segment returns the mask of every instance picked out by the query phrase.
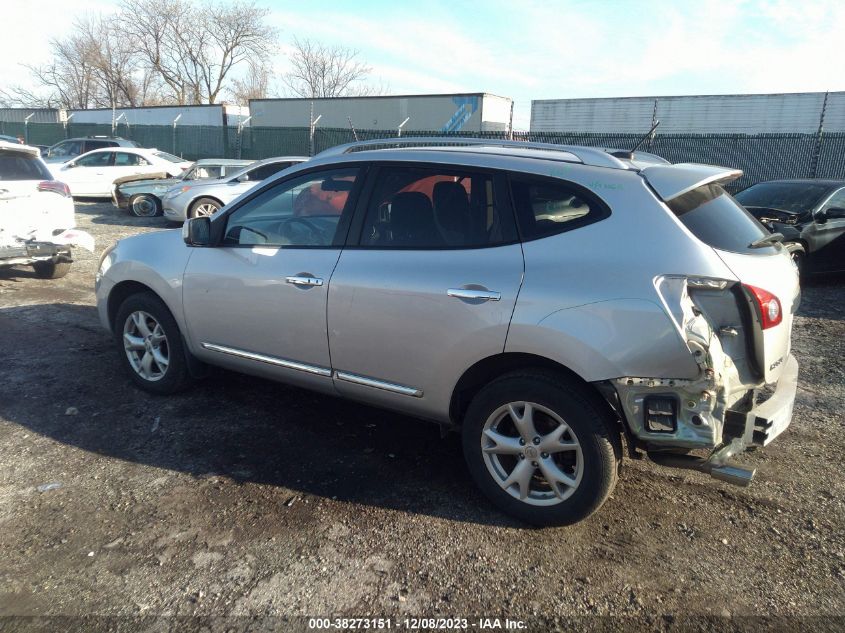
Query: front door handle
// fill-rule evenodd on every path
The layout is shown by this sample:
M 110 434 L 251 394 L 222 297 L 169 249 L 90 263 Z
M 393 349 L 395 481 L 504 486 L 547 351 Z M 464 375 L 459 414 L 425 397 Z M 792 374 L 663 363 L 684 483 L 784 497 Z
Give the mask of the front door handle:
M 285 278 L 286 283 L 304 287 L 323 286 L 323 279 L 309 276 L 289 276 Z
M 501 293 L 499 292 L 487 290 L 460 288 L 451 288 L 446 291 L 447 296 L 461 299 L 491 301 L 501 301 Z

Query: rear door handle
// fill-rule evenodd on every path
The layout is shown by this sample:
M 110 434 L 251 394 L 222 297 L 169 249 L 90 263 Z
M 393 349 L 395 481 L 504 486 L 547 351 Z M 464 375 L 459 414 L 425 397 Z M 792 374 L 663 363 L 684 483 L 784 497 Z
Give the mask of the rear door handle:
M 285 278 L 286 283 L 306 287 L 323 286 L 323 279 L 314 277 L 304 276 L 289 276 Z
M 501 301 L 501 293 L 495 291 L 474 289 L 458 288 L 451 288 L 446 291 L 447 296 L 461 299 L 491 301 Z

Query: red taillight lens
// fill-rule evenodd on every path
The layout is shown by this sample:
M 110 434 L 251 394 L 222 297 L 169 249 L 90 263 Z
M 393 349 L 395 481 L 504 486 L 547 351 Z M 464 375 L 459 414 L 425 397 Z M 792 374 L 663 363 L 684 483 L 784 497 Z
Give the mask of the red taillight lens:
M 782 308 L 779 299 L 771 293 L 765 290 L 744 283 L 744 286 L 754 297 L 757 303 L 762 321 L 762 329 L 767 329 L 775 326 L 781 323 L 782 319 Z
M 70 191 L 68 185 L 59 181 L 42 181 L 37 186 L 38 191 L 46 191 L 60 194 L 66 197 L 70 197 Z

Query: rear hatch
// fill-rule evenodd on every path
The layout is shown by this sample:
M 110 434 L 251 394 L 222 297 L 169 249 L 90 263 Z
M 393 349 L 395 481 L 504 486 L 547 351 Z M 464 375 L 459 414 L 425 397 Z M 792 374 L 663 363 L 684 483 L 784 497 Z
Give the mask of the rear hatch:
M 791 348 L 791 328 L 800 298 L 798 272 L 785 248 L 779 243 L 766 241 L 771 235 L 762 224 L 733 198 L 721 185 L 740 176 L 742 171 L 704 165 L 683 164 L 649 167 L 640 172 L 686 228 L 700 240 L 710 246 L 734 274 L 743 286 L 735 291 L 741 314 L 746 315 L 749 327 L 743 329 L 760 375 L 768 385 L 777 382 L 783 370 Z
M 0 242 L 7 245 L 15 242 L 17 238 L 24 239 L 35 236 L 40 240 L 50 236 L 54 230 L 73 228 L 73 206 L 67 204 L 67 198 L 59 194 L 38 189 L 40 184 L 52 181 L 52 176 L 47 168 L 38 157 L 38 150 L 18 145 L 14 148 L 0 147 Z

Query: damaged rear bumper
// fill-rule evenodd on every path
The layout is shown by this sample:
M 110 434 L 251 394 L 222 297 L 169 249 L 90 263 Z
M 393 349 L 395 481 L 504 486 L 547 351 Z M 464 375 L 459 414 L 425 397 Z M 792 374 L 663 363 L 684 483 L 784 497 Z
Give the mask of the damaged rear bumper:
M 48 242 L 29 241 L 12 245 L 0 246 L 0 265 L 7 266 L 32 264 L 36 262 L 45 261 L 68 262 L 72 261 L 69 247 Z
M 781 434 L 790 424 L 797 391 L 797 384 L 799 365 L 794 356 L 790 355 L 787 360 L 783 371 L 777 384 L 776 390 L 770 398 L 755 407 L 746 414 L 745 433 L 742 439 L 749 445 L 766 446 Z
M 621 379 L 615 384 L 621 408 L 634 441 L 657 463 L 666 466 L 699 470 L 721 480 L 738 485 L 749 485 L 755 471 L 729 464 L 730 458 L 743 452 L 749 448 L 766 446 L 786 430 L 791 421 L 796 396 L 799 366 L 794 356 L 789 355 L 774 391 L 765 401 L 755 405 L 756 389 L 748 389 L 748 397 L 738 400 L 732 407 L 720 411 L 719 407 L 710 407 L 700 397 L 708 391 L 701 391 L 702 383 L 695 381 L 656 379 Z M 666 424 L 666 430 L 656 431 L 648 429 L 648 418 L 655 409 L 649 405 L 651 398 L 676 398 L 679 404 L 672 424 Z M 684 454 L 683 449 L 711 449 L 709 456 L 704 458 Z

